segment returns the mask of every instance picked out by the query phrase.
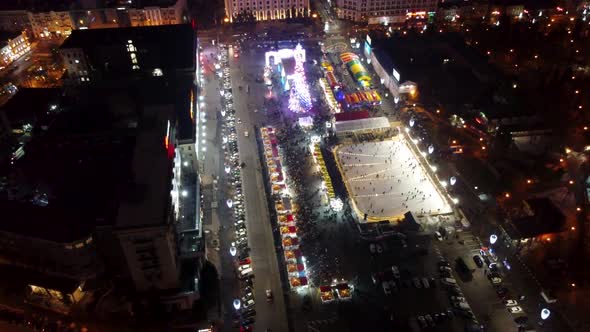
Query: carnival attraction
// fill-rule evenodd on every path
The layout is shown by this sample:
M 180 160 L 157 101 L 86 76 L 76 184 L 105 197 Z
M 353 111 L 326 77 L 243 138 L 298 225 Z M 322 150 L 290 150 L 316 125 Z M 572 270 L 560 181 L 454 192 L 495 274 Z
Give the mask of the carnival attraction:
M 356 54 L 349 52 L 345 52 L 340 55 L 340 58 L 346 66 L 352 75 L 359 84 L 364 87 L 369 87 L 371 84 L 371 80 L 370 76 L 364 67 L 361 63 L 360 58 Z
M 344 98 L 346 103 L 347 107 L 352 108 L 367 106 L 375 106 L 381 104 L 381 98 L 376 90 L 368 90 L 366 91 L 359 91 L 354 93 L 346 94 Z

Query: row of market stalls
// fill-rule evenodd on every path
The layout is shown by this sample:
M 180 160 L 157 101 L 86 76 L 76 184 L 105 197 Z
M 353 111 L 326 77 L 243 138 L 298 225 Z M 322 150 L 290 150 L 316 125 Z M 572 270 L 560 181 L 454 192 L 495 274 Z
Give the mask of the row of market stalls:
M 366 90 L 347 94 L 343 95 L 348 108 L 355 108 L 365 106 L 376 106 L 381 104 L 381 97 L 376 90 Z
M 369 74 L 361 63 L 360 58 L 355 54 L 351 52 L 345 52 L 340 55 L 340 58 L 346 66 L 352 75 L 359 84 L 364 87 L 369 87 L 371 84 L 371 78 Z
M 299 248 L 299 241 L 298 230 L 296 223 L 290 198 L 286 192 L 286 186 L 284 174 L 281 166 L 280 155 L 275 130 L 271 127 L 262 127 L 260 130 L 264 148 L 265 159 L 271 183 L 272 193 L 279 195 L 281 198 L 275 201 L 275 209 L 277 213 L 277 220 L 279 227 L 289 281 L 291 288 L 295 289 L 308 286 L 308 281 L 306 273 L 305 262 L 304 258 Z

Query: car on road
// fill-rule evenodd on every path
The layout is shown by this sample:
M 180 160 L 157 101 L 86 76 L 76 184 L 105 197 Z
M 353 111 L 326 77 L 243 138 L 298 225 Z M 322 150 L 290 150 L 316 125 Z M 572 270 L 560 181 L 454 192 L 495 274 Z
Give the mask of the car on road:
M 421 278 L 422 283 L 425 289 L 426 288 L 430 288 L 430 284 L 427 278 L 426 277 L 422 277 L 424 278 Z
M 396 279 L 399 279 L 401 277 L 399 269 L 396 265 L 393 265 L 391 268 L 393 275 Z
M 500 278 L 491 278 L 490 281 L 491 281 L 493 285 L 500 285 L 502 283 L 502 279 Z
M 483 262 L 480 256 L 478 255 L 474 255 L 473 258 L 473 260 L 478 267 L 481 268 L 483 267 Z
M 509 300 L 505 300 L 504 303 L 506 306 L 507 307 L 517 306 L 518 304 L 518 302 L 517 301 L 512 299 L 507 299 Z
M 391 289 L 389 283 L 387 281 L 383 281 L 382 283 L 382 287 L 385 294 L 386 295 L 390 295 L 391 293 Z
M 271 290 L 269 289 L 267 289 L 266 292 L 266 296 L 267 302 L 272 302 L 273 300 L 273 295 Z
M 422 285 L 420 281 L 417 277 L 414 277 L 412 280 L 414 286 L 419 289 L 420 288 L 422 288 Z
M 522 313 L 524 312 L 522 308 L 519 306 L 511 306 L 513 307 L 508 307 L 508 311 L 513 314 L 517 314 Z

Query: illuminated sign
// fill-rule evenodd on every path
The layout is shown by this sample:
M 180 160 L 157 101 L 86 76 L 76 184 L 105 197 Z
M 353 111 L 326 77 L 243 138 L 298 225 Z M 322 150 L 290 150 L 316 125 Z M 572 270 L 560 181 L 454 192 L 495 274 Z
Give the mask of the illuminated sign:
M 401 79 L 400 73 L 396 71 L 395 67 L 393 70 L 393 74 L 392 72 L 394 78 L 395 78 L 397 82 L 400 82 L 400 77 Z
M 167 126 L 166 135 L 164 139 L 164 143 L 167 150 L 169 147 L 169 143 L 170 127 L 170 122 L 168 119 Z
M 190 116 L 191 119 L 194 123 L 194 90 L 191 89 L 190 100 L 190 104 L 189 108 Z

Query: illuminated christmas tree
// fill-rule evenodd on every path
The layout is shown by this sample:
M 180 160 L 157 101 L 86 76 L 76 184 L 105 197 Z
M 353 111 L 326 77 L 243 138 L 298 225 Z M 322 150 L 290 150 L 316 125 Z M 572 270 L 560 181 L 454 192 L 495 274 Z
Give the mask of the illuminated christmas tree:
M 306 80 L 303 64 L 305 61 L 305 52 L 299 43 L 295 48 L 294 55 L 295 64 L 294 73 L 292 76 L 292 81 L 293 81 L 289 99 L 289 110 L 296 112 L 306 112 L 310 110 L 312 105 L 309 91 L 309 87 Z

